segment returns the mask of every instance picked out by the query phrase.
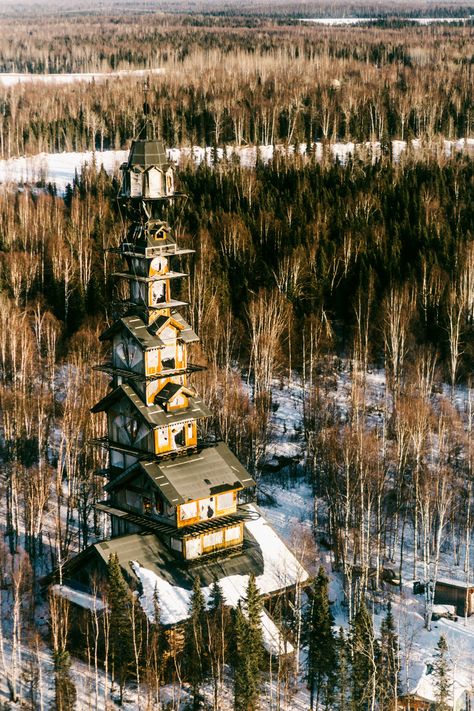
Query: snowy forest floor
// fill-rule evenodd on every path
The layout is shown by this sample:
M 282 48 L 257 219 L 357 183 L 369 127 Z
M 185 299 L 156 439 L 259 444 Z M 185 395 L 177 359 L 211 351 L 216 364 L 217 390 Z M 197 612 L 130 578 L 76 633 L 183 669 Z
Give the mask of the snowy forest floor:
M 259 504 L 266 518 L 296 553 L 305 530 L 309 539 L 313 526 L 314 505 L 311 483 L 302 465 L 306 447 L 303 429 L 303 386 L 295 376 L 289 384 L 288 379 L 273 381 L 273 408 L 270 441 L 267 451 L 267 465 L 259 483 Z M 467 685 L 474 688 L 474 617 L 455 622 L 443 619 L 433 623 L 431 632 L 424 629 L 423 596 L 413 595 L 413 557 L 409 531 L 404 551 L 403 582 L 401 589 L 388 585 L 372 602 L 374 625 L 377 630 L 385 613 L 385 602 L 391 600 L 401 646 L 401 680 L 403 685 L 410 685 L 416 675 L 432 657 L 441 633 L 447 639 L 456 676 L 463 679 Z M 114 694 L 108 694 L 108 707 L 105 703 L 105 674 L 96 679 L 93 667 L 74 658 L 71 671 L 77 691 L 76 708 L 81 710 L 115 708 Z M 320 565 L 324 566 L 330 578 L 330 597 L 336 625 L 348 628 L 348 619 L 343 590 L 341 573 L 332 569 L 332 553 L 322 548 L 315 550 L 305 562 L 310 574 L 314 574 Z M 346 417 L 350 402 L 351 376 L 348 363 L 339 362 L 330 393 L 342 421 Z M 366 375 L 366 395 L 370 408 L 369 416 L 376 426 L 382 416 L 385 393 L 385 377 L 383 371 L 372 371 Z M 54 679 L 51 653 L 44 646 L 37 654 L 40 663 L 42 693 L 41 710 L 50 708 L 54 698 Z M 309 707 L 309 698 L 304 682 L 301 678 L 292 699 L 280 700 L 281 711 L 302 711 Z M 464 580 L 462 568 L 455 566 L 450 546 L 446 545 L 440 561 L 440 576 L 448 576 Z M 168 686 L 162 690 L 162 700 L 175 709 L 183 708 L 189 698 L 185 689 Z M 137 688 L 128 687 L 122 709 L 134 711 L 144 708 L 144 698 L 137 699 Z M 261 708 L 265 711 L 274 708 L 278 692 L 276 685 L 267 682 L 264 689 Z M 222 692 L 221 711 L 232 710 L 232 686 L 230 681 Z M 37 611 L 38 631 L 46 632 L 47 620 L 44 608 Z M 0 701 L 6 703 L 9 694 L 3 674 L 0 679 Z M 458 388 L 455 398 L 458 409 L 464 408 L 466 389 Z M 213 690 L 209 687 L 205 690 L 210 702 Z M 6 642 L 4 652 L 8 663 L 9 647 Z M 393 567 L 399 561 L 391 561 Z

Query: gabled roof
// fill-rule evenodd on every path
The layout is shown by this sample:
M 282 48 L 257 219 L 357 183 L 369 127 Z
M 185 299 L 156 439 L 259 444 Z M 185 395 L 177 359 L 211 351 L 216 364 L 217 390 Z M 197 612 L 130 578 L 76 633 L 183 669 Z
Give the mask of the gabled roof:
M 297 584 L 306 585 L 310 578 L 290 549 L 259 513 L 257 507 L 248 504 L 245 508 L 250 518 L 244 524 L 244 542 L 241 550 L 231 555 L 198 559 L 191 564 L 185 561 L 180 561 L 159 537 L 153 534 L 130 534 L 94 544 L 63 566 L 63 574 L 65 583 L 94 559 L 105 569 L 111 555 L 116 554 L 120 565 L 129 579 L 138 580 L 141 584 L 140 603 L 145 611 L 152 601 L 154 590 L 158 592 L 163 625 L 173 625 L 187 618 L 191 592 L 194 580 L 199 577 L 202 586 L 211 586 L 216 580 L 221 583 L 228 604 L 235 605 L 238 599 L 245 594 L 249 574 L 255 574 L 257 587 L 263 596 L 270 596 L 291 588 Z
M 177 339 L 186 343 L 190 343 L 200 340 L 184 319 L 179 314 L 175 313 L 170 317 L 160 316 L 151 324 L 146 324 L 140 316 L 136 315 L 127 315 L 120 318 L 116 321 L 100 335 L 99 339 L 103 341 L 112 339 L 114 335 L 124 329 L 128 331 L 139 343 L 143 349 L 160 348 L 166 345 L 165 341 L 159 338 L 159 332 L 163 329 L 165 325 L 171 322 L 178 330 Z
M 199 341 L 199 337 L 197 335 L 179 312 L 172 312 L 172 318 L 184 327 L 180 334 L 179 339 L 186 343 L 190 343 Z
M 224 442 L 214 446 L 210 446 L 190 455 L 182 455 L 174 459 L 143 461 L 131 466 L 106 485 L 105 490 L 110 491 L 115 490 L 139 470 L 146 474 L 156 486 L 167 501 L 173 506 L 225 492 L 254 486 L 255 482 Z
M 190 397 L 195 395 L 195 390 L 187 387 L 181 383 L 177 383 L 170 381 L 159 391 L 155 397 L 155 403 L 162 405 L 162 406 L 174 399 L 182 391 L 186 396 Z
M 155 348 L 164 344 L 152 334 L 148 329 L 148 327 L 140 317 L 136 315 L 127 315 L 117 320 L 98 337 L 100 341 L 110 340 L 115 334 L 123 329 L 127 330 L 139 343 L 144 349 L 151 348 Z
M 189 406 L 176 412 L 167 413 L 158 405 L 148 406 L 144 403 L 131 386 L 126 383 L 122 383 L 92 408 L 91 412 L 95 413 L 106 411 L 117 401 L 124 398 L 132 405 L 149 425 L 154 428 L 211 416 L 211 414 L 209 410 L 200 398 L 196 397 L 190 397 Z
M 158 336 L 168 325 L 173 325 L 180 333 L 183 329 L 183 325 L 179 322 L 172 316 L 159 315 L 148 327 L 149 331 L 153 334 Z

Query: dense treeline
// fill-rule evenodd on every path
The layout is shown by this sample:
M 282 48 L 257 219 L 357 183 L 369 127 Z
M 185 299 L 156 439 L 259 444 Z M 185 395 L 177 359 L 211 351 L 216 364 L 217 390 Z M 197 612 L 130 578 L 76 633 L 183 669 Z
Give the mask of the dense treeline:
M 469 136 L 472 131 L 473 100 L 472 87 L 472 32 L 469 26 L 348 27 L 334 28 L 272 22 L 263 18 L 226 27 L 214 26 L 216 17 L 208 16 L 196 27 L 196 16 L 148 15 L 127 17 L 120 16 L 63 19 L 39 21 L 36 25 L 2 22 L 5 30 L 0 39 L 0 70 L 40 73 L 101 71 L 162 68 L 164 73 L 151 75 L 148 99 L 153 106 L 157 131 L 169 145 L 243 143 L 265 144 L 344 140 L 367 141 L 422 137 L 429 141 L 440 135 L 446 138 Z M 1 157 L 44 151 L 120 148 L 134 134 L 140 121 L 143 99 L 137 79 L 117 77 L 95 83 L 72 83 L 59 86 L 30 83 L 0 88 L 0 153 Z
M 446 379 L 451 377 L 449 314 L 453 298 L 463 311 L 461 327 L 463 352 L 457 367 L 456 379 L 470 373 L 473 355 L 470 346 L 473 316 L 472 269 L 472 225 L 474 221 L 474 169 L 471 161 L 460 156 L 447 161 L 409 159 L 398 165 L 386 158 L 371 165 L 352 159 L 343 166 L 313 159 L 278 156 L 269 165 L 258 164 L 255 172 L 225 161 L 212 167 L 188 165 L 180 173 L 181 188 L 189 198 L 178 201 L 169 219 L 177 224 L 180 238 L 198 251 L 198 263 L 185 265 L 194 273 L 189 294 L 195 322 L 209 355 L 218 353 L 214 317 L 209 315 L 209 305 L 223 313 L 228 310 L 238 329 L 245 329 L 247 311 L 254 295 L 261 289 L 279 291 L 290 305 L 295 332 L 313 314 L 325 312 L 336 337 L 336 348 L 341 356 L 350 350 L 360 295 L 370 298 L 373 315 L 368 335 L 371 362 L 382 364 L 384 355 L 382 325 L 383 303 L 394 289 L 409 289 L 413 299 L 416 344 L 433 346 L 445 364 Z M 111 297 L 114 258 L 106 250 L 118 242 L 123 228 L 119 212 L 114 203 L 115 183 L 104 173 L 87 170 L 63 199 L 52 195 L 3 193 L 1 205 L 2 284 L 17 306 L 23 307 L 40 299 L 71 334 L 92 317 L 103 317 Z M 245 362 L 251 351 L 250 341 L 244 339 L 240 357 Z
M 473 199 L 474 181 L 472 162 L 462 156 L 437 160 L 418 154 L 393 165 L 388 155 L 375 164 L 349 160 L 344 166 L 310 156 L 278 158 L 251 171 L 226 160 L 211 167 L 185 165 L 178 175 L 187 200 L 178 200 L 168 216 L 181 243 L 198 251 L 181 266 L 191 275 L 182 295 L 190 302 L 189 318 L 202 338 L 192 360 L 208 364 L 208 370 L 192 380 L 215 413 L 204 435 L 224 437 L 257 478 L 260 497 L 268 490 L 273 379 L 297 372 L 303 382 L 305 457 L 293 474 L 306 477 L 314 490 L 314 540 L 295 539 L 294 551 L 305 550 L 309 568 L 317 561 L 319 545 L 330 549 L 331 563 L 340 572 L 352 631 L 348 639 L 334 636 L 323 578 L 313 591 L 318 606 L 272 610 L 294 641 L 307 647 L 307 660 L 299 672 L 305 675 L 313 702 L 340 709 L 389 708 L 398 691 L 399 653 L 389 615 L 378 639 L 364 604 L 366 592 L 373 607 L 386 604 L 382 573 L 388 564 L 402 576 L 408 540 L 414 550 L 410 564 L 413 578 L 436 579 L 443 547 L 451 540 L 453 563 L 468 575 L 473 505 L 472 388 L 465 388 L 467 402 L 454 399 L 458 384 L 471 381 L 474 301 Z M 0 197 L 1 278 L 0 325 L 1 492 L 5 502 L 4 604 L 16 612 L 3 633 L 11 636 L 12 656 L 3 669 L 13 698 L 31 696 L 38 703 L 33 671 L 38 669 L 41 638 L 32 631 L 28 641 L 32 675 L 21 675 L 26 649 L 19 643 L 23 629 L 31 631 L 39 577 L 107 533 L 107 522 L 93 507 L 103 496 L 103 480 L 94 473 L 106 464 L 103 451 L 89 442 L 104 435 L 104 422 L 88 411 L 106 389 L 108 379 L 91 367 L 105 359 L 97 336 L 110 319 L 117 257 L 106 250 L 119 244 L 125 228 L 115 200 L 116 180 L 88 168 L 62 198 L 47 190 L 4 191 Z M 90 615 L 82 650 L 87 650 L 89 664 L 111 669 L 122 692 L 126 680 L 137 681 L 153 706 L 165 681 L 189 690 L 198 708 L 207 683 L 215 690 L 215 709 L 223 689 L 234 684 L 235 709 L 253 709 L 270 671 L 277 686 L 274 696 L 290 706 L 298 671 L 285 663 L 272 670 L 260 644 L 261 631 L 237 611 L 233 622 L 240 647 L 230 648 L 209 633 L 230 622 L 218 599 L 204 610 L 196 587 L 190 625 L 169 648 L 165 670 L 157 650 L 165 644 L 160 627 L 142 618 L 136 596 L 112 600 L 107 616 Z M 68 653 L 77 649 L 69 631 L 67 604 L 50 602 L 57 700 L 70 709 L 75 697 Z M 340 357 L 351 364 L 351 400 L 340 410 L 334 405 L 333 392 Z M 370 400 L 365 383 L 373 364 L 385 367 L 386 395 L 383 406 Z M 117 626 L 133 635 L 114 650 Z M 425 622 L 430 627 L 433 599 L 426 593 Z M 451 397 L 439 394 L 443 380 L 452 383 Z M 246 653 L 249 634 L 256 652 L 251 664 Z M 95 676 L 95 694 L 109 695 L 107 684 L 101 692 Z M 250 388 L 243 389 L 241 372 L 248 374 Z M 333 674 L 334 655 L 342 666 Z M 100 595 L 116 596 L 109 586 Z M 216 617 L 209 628 L 208 613 Z

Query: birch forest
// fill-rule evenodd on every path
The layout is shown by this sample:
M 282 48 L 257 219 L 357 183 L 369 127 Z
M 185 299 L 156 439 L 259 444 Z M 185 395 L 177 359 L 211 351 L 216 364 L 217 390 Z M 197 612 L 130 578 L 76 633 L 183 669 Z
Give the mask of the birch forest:
M 473 25 L 468 5 L 441 4 L 432 14 L 462 20 L 421 25 L 406 19 L 425 16 L 425 7 L 356 7 L 357 14 L 376 20 L 352 26 L 311 25 L 300 18 L 354 14 L 354 8 L 276 3 L 275 7 L 209 3 L 140 4 L 130 9 L 122 2 L 114 9 L 93 11 L 85 2 L 64 13 L 58 4 L 0 7 L 0 72 L 40 75 L 161 70 L 148 75 L 146 97 L 155 131 L 168 147 L 210 146 L 209 165 L 182 156 L 175 177 L 187 199 L 170 206 L 168 217 L 182 246 L 196 252 L 182 257 L 181 271 L 191 276 L 176 296 L 189 303 L 187 318 L 201 340 L 193 347 L 192 362 L 205 367 L 192 381 L 213 414 L 201 434 L 226 441 L 257 482 L 256 502 L 271 509 L 278 491 L 306 486 L 310 524 L 285 533 L 312 575 L 311 588 L 274 609 L 298 650 L 295 658 L 274 661 L 262 648 L 258 591 L 251 577 L 242 609 L 228 610 L 217 583 L 207 609 L 195 584 L 188 624 L 169 635 L 159 623 L 159 598 L 155 625 L 149 625 L 111 558 L 108 588 L 99 591 L 107 613 L 92 610 L 78 635 L 73 604 L 44 590 L 43 578 L 110 532 L 107 518 L 93 507 L 103 498 L 106 451 L 90 443 L 105 436 L 105 421 L 89 410 L 106 393 L 108 378 L 94 367 L 108 359 L 99 335 L 111 322 L 119 259 L 110 249 L 118 246 L 126 228 L 117 204 L 118 176 L 89 163 L 62 194 L 46 177 L 34 183 L 0 185 L 0 601 L 3 612 L 0 630 L 1 709 L 234 709 L 400 710 L 403 693 L 402 628 L 392 603 L 406 579 L 424 584 L 422 628 L 432 632 L 437 711 L 453 708 L 442 682 L 453 650 L 433 627 L 434 587 L 446 562 L 460 580 L 472 582 L 474 507 L 474 163 L 466 141 L 473 136 Z M 143 76 L 125 75 L 89 81 L 0 84 L 0 159 L 48 152 L 128 149 L 143 120 Z M 274 429 L 280 393 L 294 394 L 289 417 L 283 435 Z M 225 146 L 256 146 L 256 166 L 244 166 Z M 275 442 L 302 442 L 300 457 L 274 455 Z M 336 161 L 330 147 L 337 142 L 368 145 Z M 331 612 L 335 579 L 340 586 L 345 622 Z M 44 658 L 51 658 L 54 692 L 48 693 Z M 263 146 L 280 145 L 270 161 L 261 157 Z M 82 673 L 91 680 L 86 698 L 78 689 Z M 463 140 L 465 148 L 446 150 L 445 141 Z M 394 157 L 395 141 L 407 141 L 406 151 Z M 374 629 L 374 613 L 384 617 Z

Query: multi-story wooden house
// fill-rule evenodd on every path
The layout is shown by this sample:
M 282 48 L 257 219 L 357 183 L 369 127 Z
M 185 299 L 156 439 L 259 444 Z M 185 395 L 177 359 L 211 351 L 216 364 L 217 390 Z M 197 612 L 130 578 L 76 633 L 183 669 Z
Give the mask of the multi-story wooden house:
M 122 165 L 123 179 L 118 201 L 132 224 L 117 251 L 126 266 L 115 275 L 125 296 L 116 305 L 116 319 L 100 336 L 109 346 L 109 359 L 98 367 L 111 375 L 110 390 L 93 409 L 93 413 L 104 413 L 107 419 L 107 436 L 97 443 L 107 448 L 109 456 L 104 500 L 95 507 L 111 517 L 111 539 L 93 545 L 62 568 L 62 580 L 70 594 L 77 582 L 82 588 L 104 568 L 108 553 L 115 552 L 126 576 L 142 589 L 151 574 L 157 588 L 164 584 L 162 605 L 165 623 L 176 624 L 184 617 L 179 601 L 191 590 L 193 578 L 198 575 L 203 582 L 219 579 L 226 589 L 230 604 L 236 604 L 236 596 L 250 573 L 254 573 L 264 595 L 273 596 L 307 581 L 308 575 L 278 536 L 268 527 L 255 506 L 244 504 L 245 492 L 256 484 L 225 443 L 202 441 L 199 424 L 211 414 L 191 383 L 193 374 L 198 368 L 189 361 L 188 346 L 199 340 L 181 311 L 187 304 L 179 299 L 179 283 L 188 275 L 176 269 L 178 259 L 191 251 L 179 247 L 163 215 L 163 205 L 177 199 L 173 169 L 160 142 L 148 139 L 133 142 L 128 161 Z M 174 603 L 171 590 L 177 591 Z

